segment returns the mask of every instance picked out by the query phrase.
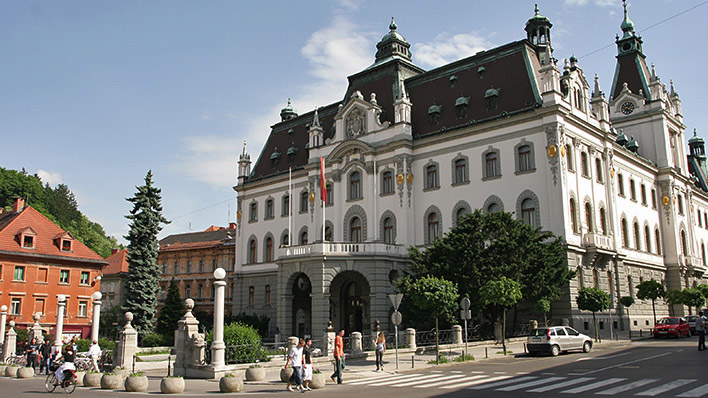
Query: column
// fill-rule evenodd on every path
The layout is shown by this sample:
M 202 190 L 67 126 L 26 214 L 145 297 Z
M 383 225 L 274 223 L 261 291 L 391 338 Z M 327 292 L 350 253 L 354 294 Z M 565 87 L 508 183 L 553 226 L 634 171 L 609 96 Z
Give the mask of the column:
M 57 296 L 58 303 L 57 316 L 55 331 L 55 338 L 54 345 L 56 349 L 56 352 L 61 352 L 62 344 L 63 325 L 65 310 L 66 303 L 66 299 L 65 295 L 61 294 Z
M 216 287 L 215 290 L 213 340 L 211 347 L 212 353 L 211 367 L 215 369 L 222 369 L 225 365 L 225 344 L 223 339 L 224 327 L 224 298 L 226 282 L 224 280 L 227 272 L 222 268 L 217 268 L 213 274 L 216 280 L 214 283 Z
M 91 339 L 93 341 L 98 341 L 99 335 L 100 313 L 100 309 L 102 304 L 101 299 L 103 294 L 99 291 L 95 291 L 92 296 L 93 300 L 92 328 Z
M 36 312 L 38 313 L 33 314 L 34 323 L 30 330 L 29 337 L 29 341 L 36 339 L 36 344 L 41 344 L 43 341 L 43 331 L 39 322 L 42 314 L 41 312 Z
M 7 311 L 8 307 L 6 305 L 2 305 L 0 308 L 0 346 L 4 343 L 5 335 L 5 330 L 7 315 Z
M 11 320 L 9 323 L 9 328 L 6 334 L 5 342 L 3 348 L 3 358 L 7 358 L 16 355 L 16 333 L 14 330 L 15 322 Z

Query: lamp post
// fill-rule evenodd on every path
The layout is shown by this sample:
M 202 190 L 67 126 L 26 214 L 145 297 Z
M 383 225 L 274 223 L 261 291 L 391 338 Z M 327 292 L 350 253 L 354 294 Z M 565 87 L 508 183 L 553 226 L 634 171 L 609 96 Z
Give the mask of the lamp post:
M 54 345 L 57 352 L 61 352 L 62 344 L 63 325 L 66 302 L 66 296 L 60 293 L 57 297 L 58 302 L 57 317 L 55 332 L 55 338 Z
M 212 351 L 212 360 L 211 364 L 214 369 L 219 369 L 224 367 L 225 363 L 225 344 L 223 340 L 224 328 L 224 298 L 226 282 L 223 280 L 226 276 L 226 271 L 222 268 L 217 268 L 213 274 L 215 279 L 214 283 L 216 287 L 215 291 L 214 314 L 213 342 L 211 347 Z
M 102 302 L 100 301 L 102 297 L 102 293 L 99 291 L 95 291 L 92 296 L 93 300 L 92 328 L 91 339 L 93 341 L 97 341 L 99 337 L 100 312 L 100 307 L 101 309 Z

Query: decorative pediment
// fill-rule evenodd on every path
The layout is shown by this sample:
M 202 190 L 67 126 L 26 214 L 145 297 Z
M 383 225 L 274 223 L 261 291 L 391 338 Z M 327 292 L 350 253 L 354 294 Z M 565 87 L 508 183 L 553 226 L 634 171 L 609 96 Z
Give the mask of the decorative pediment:
M 645 99 L 642 92 L 635 94 L 629 89 L 626 83 L 624 83 L 623 87 L 618 96 L 610 101 L 609 105 L 611 116 L 628 116 L 634 113 L 639 109 L 645 105 Z
M 16 236 L 26 235 L 31 236 L 36 236 L 37 234 L 35 230 L 32 227 L 28 226 L 19 230 L 16 234 Z
M 15 235 L 21 247 L 29 249 L 34 249 L 36 245 L 36 239 L 37 233 L 32 227 L 28 226 L 19 230 Z
M 363 96 L 359 91 L 355 91 L 334 117 L 336 125 L 336 132 L 333 138 L 334 141 L 340 141 L 344 140 L 355 139 L 363 135 L 389 127 L 389 122 L 380 123 L 380 116 L 383 109 L 376 103 L 376 95 L 372 92 L 370 101 L 364 100 Z

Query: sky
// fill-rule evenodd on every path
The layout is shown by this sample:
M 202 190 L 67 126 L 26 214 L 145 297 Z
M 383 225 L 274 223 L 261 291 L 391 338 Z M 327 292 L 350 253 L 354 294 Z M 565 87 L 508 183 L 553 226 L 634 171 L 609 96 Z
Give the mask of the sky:
M 332 1 L 76 1 L 0 0 L 0 166 L 36 173 L 48 184 L 66 183 L 77 198 L 80 210 L 122 243 L 128 228 L 129 201 L 149 170 L 153 171 L 155 185 L 162 189 L 164 215 L 171 221 L 159 236 L 201 230 L 235 221 L 237 161 L 245 140 L 254 161 L 289 97 L 301 113 L 342 100 L 347 86 L 346 77 L 373 64 L 377 43 L 387 32 L 392 15 L 401 33 L 410 43 L 414 63 L 427 70 L 525 37 L 524 24 L 533 15 L 534 1 L 519 0 L 417 1 L 346 0 Z M 635 0 L 628 3 L 629 14 L 644 42 L 644 52 L 665 84 L 672 78 L 681 97 L 688 138 L 694 129 L 708 139 L 708 113 L 701 108 L 708 77 L 704 70 L 708 60 L 704 22 L 708 14 L 707 0 Z M 561 61 L 575 54 L 590 83 L 597 72 L 603 91 L 610 92 L 615 65 L 615 35 L 621 33 L 622 3 L 618 0 L 537 0 L 541 13 L 553 22 L 551 37 L 555 57 Z

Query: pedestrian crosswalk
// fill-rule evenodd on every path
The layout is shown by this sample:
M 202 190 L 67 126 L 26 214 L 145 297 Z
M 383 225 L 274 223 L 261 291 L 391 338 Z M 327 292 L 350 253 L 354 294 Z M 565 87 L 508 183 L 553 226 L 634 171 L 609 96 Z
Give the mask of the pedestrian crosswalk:
M 708 397 L 708 384 L 698 379 L 671 379 L 647 378 L 635 380 L 619 377 L 581 377 L 569 375 L 558 375 L 551 373 L 530 374 L 526 373 L 505 374 L 505 372 L 494 372 L 487 374 L 478 371 L 466 372 L 457 371 L 443 372 L 438 371 L 434 373 L 413 373 L 380 375 L 376 377 L 344 382 L 348 385 L 366 387 L 383 387 L 455 390 L 479 390 L 510 392 L 576 394 L 583 393 L 603 396 L 630 395 L 642 397 L 671 396 L 686 398 Z

